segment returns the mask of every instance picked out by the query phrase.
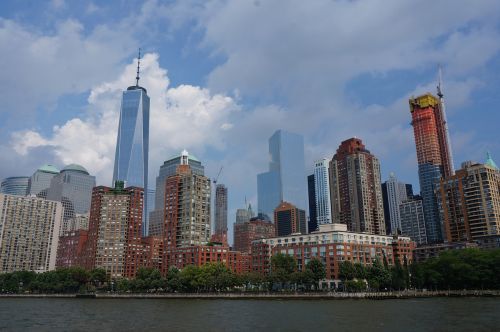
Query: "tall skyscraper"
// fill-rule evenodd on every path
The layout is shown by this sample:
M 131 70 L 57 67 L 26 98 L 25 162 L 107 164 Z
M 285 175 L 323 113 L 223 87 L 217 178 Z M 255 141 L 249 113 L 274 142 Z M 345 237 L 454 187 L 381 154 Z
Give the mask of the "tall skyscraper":
M 55 269 L 60 225 L 62 221 L 62 203 L 35 197 L 28 197 L 0 194 L 0 273 L 7 273 L 17 271 L 29 271 L 44 272 Z
M 332 207 L 333 223 L 342 223 L 347 224 L 348 230 L 354 232 L 363 232 L 384 235 L 386 234 L 381 187 L 380 166 L 378 159 L 367 150 L 361 140 L 357 138 L 352 138 L 342 142 L 330 163 L 330 184 Z
M 26 176 L 17 176 L 15 177 L 9 177 L 2 180 L 0 187 L 0 193 L 11 195 L 26 196 L 28 192 L 29 180 L 30 178 Z
M 401 203 L 409 198 L 407 195 L 407 187 L 405 183 L 399 182 L 393 173 L 391 173 L 389 178 L 386 182 L 382 184 L 382 188 L 384 203 L 384 214 L 386 222 L 386 230 L 387 234 L 396 234 L 401 231 L 401 222 L 399 210 L 399 207 Z
M 296 207 L 292 204 L 287 202 L 281 202 L 274 212 L 275 228 L 276 236 L 284 236 L 292 234 L 298 233 L 307 234 L 306 225 L 306 220 L 305 211 Z
M 316 215 L 317 221 L 319 225 L 332 223 L 331 206 L 330 192 L 329 171 L 329 163 L 328 159 L 324 158 L 315 162 L 314 174 L 315 186 Z
M 308 232 L 312 232 L 318 229 L 318 224 L 316 212 L 316 204 L 315 181 L 315 176 L 316 175 L 312 174 L 308 176 L 307 175 L 308 191 L 309 214 L 308 223 Z
M 148 161 L 149 139 L 149 123 L 150 101 L 145 88 L 139 86 L 139 76 L 140 54 L 139 52 L 136 81 L 136 85 L 128 87 L 126 91 L 123 92 L 121 106 L 116 148 L 114 165 L 113 180 L 113 184 L 118 180 L 125 182 L 127 187 L 141 187 L 147 194 L 148 178 Z M 144 222 L 143 229 L 143 234 L 147 235 L 148 229 L 148 225 Z M 147 196 L 146 194 L 143 214 L 145 215 L 147 203 Z
M 87 241 L 84 250 L 84 265 L 87 269 L 100 268 L 104 269 L 111 278 L 134 277 L 138 267 L 146 265 L 142 261 L 142 224 L 144 197 L 144 189 L 137 187 L 125 187 L 123 181 L 116 181 L 114 188 L 99 186 L 93 189 Z
M 227 233 L 228 229 L 227 224 L 227 219 L 228 197 L 228 192 L 227 187 L 223 184 L 216 184 L 215 211 L 214 240 L 218 242 L 227 243 Z
M 50 186 L 52 178 L 58 174 L 59 174 L 59 170 L 55 166 L 48 164 L 46 164 L 37 169 L 30 178 L 29 183 L 28 194 L 38 196 L 40 193 L 43 198 L 46 198 L 47 191 Z
M 427 235 L 427 239 L 429 243 L 438 243 L 443 241 L 442 224 L 438 209 L 436 192 L 441 178 L 453 175 L 453 164 L 443 99 L 443 95 L 439 84 L 438 89 L 438 98 L 429 93 L 423 95 L 415 98 L 410 98 L 409 102 L 417 154 L 420 187 L 423 204 Z
M 149 215 L 149 235 L 154 236 L 162 236 L 164 232 L 164 224 L 165 190 L 166 181 L 168 177 L 176 174 L 177 167 L 181 164 L 182 155 L 187 155 L 189 163 L 192 173 L 203 176 L 204 174 L 204 167 L 200 161 L 193 155 L 184 150 L 181 154 L 168 158 L 159 169 L 159 174 L 156 178 L 156 186 L 154 210 Z
M 454 175 L 441 180 L 440 185 L 440 210 L 443 215 L 445 235 L 448 242 L 474 241 L 481 240 L 481 238 L 493 236 L 500 237 L 500 171 L 489 155 L 485 164 L 469 162 L 462 163 L 462 168 Z
M 63 225 L 65 225 L 69 220 L 74 218 L 78 215 L 83 215 L 89 213 L 91 202 L 92 190 L 96 184 L 95 176 L 90 175 L 84 167 L 76 164 L 70 164 L 63 168 L 60 172 L 51 179 L 50 186 L 48 189 L 46 197 L 49 200 L 59 201 L 63 203 L 64 210 L 63 219 Z
M 189 156 L 185 150 L 181 157 L 181 163 L 177 168 L 176 174 L 168 177 L 166 182 L 165 193 L 165 217 L 164 234 L 163 238 L 165 242 L 164 247 L 167 251 L 168 248 L 185 247 L 196 245 L 203 245 L 209 242 L 210 234 L 210 215 L 211 193 L 211 183 L 210 179 L 202 175 L 194 174 L 189 164 Z
M 419 245 L 427 244 L 426 232 L 425 227 L 425 222 L 423 210 L 422 200 L 420 196 L 413 196 L 407 200 L 403 201 L 399 206 L 399 211 L 401 227 L 401 235 L 409 237 Z
M 257 178 L 258 200 L 258 212 L 263 213 L 272 218 L 274 214 L 274 209 L 283 201 L 289 202 L 301 209 L 305 209 L 307 205 L 306 194 L 307 193 L 304 154 L 304 141 L 302 136 L 282 130 L 277 130 L 269 140 L 269 152 L 270 158 L 269 171 L 264 173 L 258 174 Z

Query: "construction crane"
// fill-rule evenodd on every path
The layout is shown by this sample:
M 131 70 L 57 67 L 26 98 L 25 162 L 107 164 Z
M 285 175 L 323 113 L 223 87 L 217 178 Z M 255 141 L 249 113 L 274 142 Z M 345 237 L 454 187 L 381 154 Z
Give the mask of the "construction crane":
M 216 178 L 213 179 L 214 186 L 215 185 L 216 185 L 222 171 L 223 167 L 224 166 L 221 166 L 219 171 L 216 177 Z

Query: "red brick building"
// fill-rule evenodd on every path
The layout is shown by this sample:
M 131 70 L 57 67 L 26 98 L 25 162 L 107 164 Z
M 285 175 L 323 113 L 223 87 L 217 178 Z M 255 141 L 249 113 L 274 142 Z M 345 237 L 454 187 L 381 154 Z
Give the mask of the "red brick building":
M 112 279 L 121 277 L 130 278 L 135 277 L 137 269 L 142 266 L 147 266 L 142 238 L 142 221 L 144 192 L 142 188 L 132 187 L 124 188 L 123 182 L 117 181 L 114 188 L 100 186 L 93 188 L 89 222 L 88 238 L 83 253 L 82 262 L 84 267 L 90 270 L 96 268 L 104 268 Z
M 275 235 L 275 229 L 274 224 L 269 221 L 265 220 L 261 220 L 257 218 L 253 218 L 248 221 L 241 223 L 235 223 L 233 228 L 234 236 L 234 250 L 246 253 L 250 253 L 252 248 L 252 241 L 260 239 L 274 237 Z
M 250 271 L 250 256 L 240 252 L 230 250 L 230 248 L 226 246 L 206 246 L 197 246 L 174 248 L 168 249 L 165 254 L 166 262 L 163 267 L 163 272 L 165 275 L 170 267 L 174 267 L 181 269 L 188 265 L 201 266 L 208 263 L 215 263 L 219 262 L 224 264 L 232 271 L 238 274 Z
M 407 237 L 397 237 L 348 232 L 345 224 L 330 224 L 328 225 L 320 225 L 320 230 L 306 235 L 299 234 L 253 241 L 252 247 L 252 271 L 264 274 L 269 273 L 271 257 L 279 253 L 291 255 L 296 259 L 299 270 L 305 270 L 306 265 L 311 259 L 316 258 L 322 261 L 326 269 L 326 280 L 334 280 L 339 278 L 339 264 L 343 261 L 349 261 L 366 265 L 371 265 L 376 258 L 382 262 L 385 256 L 391 266 L 398 258 L 403 265 L 405 257 L 409 264 L 412 260 L 412 252 L 416 244 Z
M 274 211 L 275 235 L 278 236 L 283 236 L 296 233 L 300 233 L 304 234 L 307 232 L 306 227 L 306 220 L 305 211 L 300 209 L 296 207 L 292 204 L 287 202 L 282 201 L 279 205 Z
M 83 229 L 75 231 L 69 232 L 59 238 L 56 260 L 56 267 L 62 267 L 83 266 L 82 257 L 84 248 L 86 244 L 88 236 L 88 231 Z

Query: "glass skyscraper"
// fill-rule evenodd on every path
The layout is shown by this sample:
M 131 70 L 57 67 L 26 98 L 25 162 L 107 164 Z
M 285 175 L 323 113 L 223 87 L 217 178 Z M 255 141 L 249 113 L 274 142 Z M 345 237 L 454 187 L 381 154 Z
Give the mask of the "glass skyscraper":
M 277 130 L 269 140 L 269 152 L 270 156 L 269 171 L 257 175 L 258 199 L 258 212 L 265 214 L 271 218 L 274 216 L 274 211 L 282 201 L 291 203 L 300 209 L 305 210 L 307 205 L 307 190 L 305 170 L 304 151 L 304 141 L 301 135 L 281 130 Z
M 52 165 L 47 164 L 42 166 L 33 173 L 29 180 L 28 190 L 28 194 L 31 195 L 41 196 L 46 199 L 46 194 L 47 190 L 50 186 L 52 178 L 58 174 L 59 174 L 59 169 Z
M 124 181 L 127 187 L 133 186 L 143 188 L 147 194 L 148 174 L 149 123 L 150 99 L 145 88 L 139 86 L 139 61 L 136 80 L 136 85 L 128 87 L 123 93 L 120 114 L 115 157 L 113 177 L 113 183 L 118 180 Z M 146 220 L 144 210 L 143 217 L 143 231 L 146 236 L 148 228 Z M 147 195 L 144 195 L 144 207 L 147 207 Z
M 0 193 L 12 195 L 22 196 L 26 196 L 28 191 L 28 186 L 30 177 L 24 176 L 18 176 L 14 177 L 9 177 L 2 180 L 0 188 Z

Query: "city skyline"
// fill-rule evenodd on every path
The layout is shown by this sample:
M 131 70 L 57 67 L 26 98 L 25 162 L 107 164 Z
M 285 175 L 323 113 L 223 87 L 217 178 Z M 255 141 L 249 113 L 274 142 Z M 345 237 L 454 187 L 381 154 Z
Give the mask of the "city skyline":
M 482 162 L 487 149 L 498 160 L 500 149 L 494 127 L 499 115 L 494 111 L 499 101 L 496 92 L 500 83 L 493 73 L 499 69 L 498 27 L 491 23 L 498 21 L 499 4 L 493 1 L 478 2 L 473 11 L 456 4 L 453 15 L 437 18 L 437 13 L 449 10 L 448 1 L 436 1 L 434 13 L 418 24 L 421 31 L 415 33 L 415 3 L 396 6 L 396 2 L 384 2 L 385 13 L 360 26 L 359 33 L 342 34 L 329 17 L 319 15 L 318 5 L 298 5 L 281 19 L 288 25 L 298 16 L 307 23 L 286 33 L 269 25 L 279 13 L 269 4 L 219 4 L 218 11 L 203 6 L 186 17 L 180 14 L 185 7 L 177 2 L 167 5 L 153 3 L 124 5 L 114 4 L 96 6 L 91 3 L 55 5 L 51 3 L 37 3 L 31 8 L 8 2 L 3 2 L 0 29 L 8 35 L 13 31 L 19 31 L 16 43 L 6 38 L 4 48 L 16 44 L 14 52 L 6 53 L 8 66 L 3 72 L 8 76 L 16 78 L 16 84 L 4 85 L 0 97 L 6 107 L 0 116 L 3 159 L 0 178 L 30 174 L 42 164 L 65 165 L 76 162 L 97 176 L 97 184 L 110 185 L 121 91 L 134 81 L 136 65 L 134 58 L 138 46 L 145 48 L 141 80 L 152 96 L 151 153 L 149 172 L 150 188 L 163 161 L 186 147 L 206 163 L 206 175 L 212 178 L 223 163 L 225 170 L 221 180 L 230 189 L 228 225 L 231 229 L 237 208 L 243 205 L 245 195 L 253 206 L 257 207 L 255 175 L 266 168 L 266 139 L 278 128 L 297 132 L 305 138 L 306 175 L 312 173 L 314 159 L 331 158 L 340 141 L 353 136 L 361 137 L 380 160 L 383 182 L 393 170 L 400 180 L 418 187 L 416 157 L 407 105 L 409 96 L 435 91 L 438 64 L 443 66 L 445 94 L 456 168 L 463 161 L 471 159 Z M 242 29 L 241 22 L 261 17 L 262 26 L 251 32 L 253 47 L 250 51 L 230 34 L 231 38 L 221 40 L 221 32 Z M 374 8 L 365 3 L 340 5 L 333 3 L 324 8 L 338 12 L 337 21 L 352 10 L 367 13 Z M 371 40 L 381 48 L 365 42 L 364 47 L 345 47 L 347 54 L 336 52 L 337 47 L 349 40 Z M 390 29 L 399 32 L 385 36 L 386 42 L 382 44 L 369 24 L 385 29 L 391 21 Z M 316 67 L 313 63 L 325 63 L 318 55 L 310 58 L 300 50 L 307 46 L 316 54 L 324 54 L 331 63 Z M 315 22 L 329 24 L 315 39 L 308 35 Z M 277 40 L 297 36 L 298 40 L 291 49 L 282 48 Z M 169 31 L 169 38 L 158 38 L 153 29 L 162 27 Z M 131 27 L 123 27 L 140 9 L 145 9 Z M 193 19 L 200 27 L 200 35 L 196 35 L 187 19 Z M 334 41 L 323 48 L 325 38 L 331 34 Z M 33 44 L 41 47 L 34 54 L 27 52 Z M 116 19 L 110 19 L 110 7 L 116 8 Z M 50 84 L 42 84 L 38 78 L 50 77 Z M 237 14 L 240 20 L 228 21 L 229 14 Z M 169 11 L 176 13 L 179 22 L 168 16 Z M 249 63 L 245 64 L 239 54 L 247 54 Z M 205 21 L 201 18 L 208 13 L 214 17 Z M 481 55 L 471 54 L 476 49 L 482 49 Z M 396 28 L 391 17 L 399 17 Z M 18 114 L 29 115 L 19 122 Z M 262 31 L 266 31 L 265 38 L 257 38 Z M 85 41 L 96 48 L 85 48 Z M 44 23 L 48 14 L 52 23 Z

